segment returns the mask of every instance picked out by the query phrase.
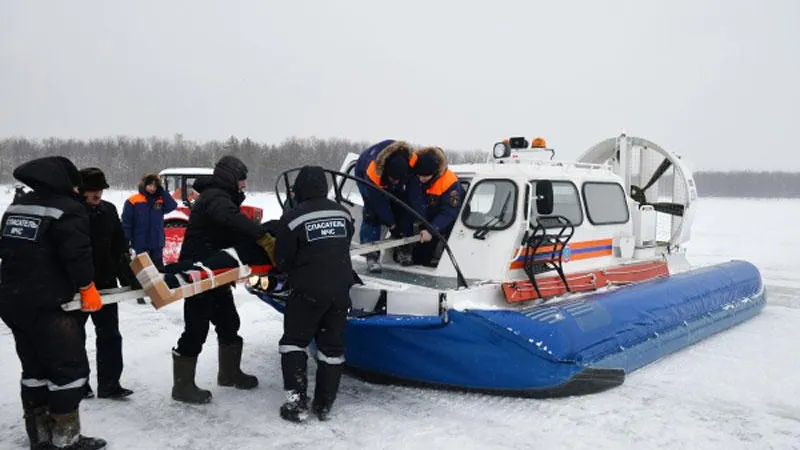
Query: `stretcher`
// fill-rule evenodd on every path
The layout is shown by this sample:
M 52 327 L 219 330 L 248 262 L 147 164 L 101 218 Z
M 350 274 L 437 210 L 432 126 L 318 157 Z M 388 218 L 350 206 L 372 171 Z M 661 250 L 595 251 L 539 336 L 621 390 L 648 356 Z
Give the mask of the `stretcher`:
M 140 253 L 131 261 L 131 268 L 143 289 L 133 289 L 129 287 L 116 288 L 101 290 L 100 294 L 104 305 L 142 298 L 149 298 L 155 309 L 159 309 L 178 300 L 245 279 L 255 274 L 251 267 L 243 264 L 218 273 L 214 273 L 202 279 L 174 288 L 170 288 L 164 279 L 164 274 L 158 271 L 147 253 Z M 351 256 L 363 255 L 369 253 L 398 247 L 419 242 L 420 235 L 396 239 L 389 239 L 351 247 Z M 80 294 L 76 294 L 72 301 L 62 304 L 62 309 L 69 311 L 81 310 Z

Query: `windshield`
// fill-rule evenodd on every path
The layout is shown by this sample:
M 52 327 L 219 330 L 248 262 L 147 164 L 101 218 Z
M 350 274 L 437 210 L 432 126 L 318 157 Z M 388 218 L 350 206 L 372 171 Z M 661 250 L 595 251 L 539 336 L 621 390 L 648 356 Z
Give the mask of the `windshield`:
M 463 214 L 463 222 L 468 228 L 505 229 L 513 223 L 516 211 L 517 197 L 517 189 L 516 184 L 509 180 L 481 180 L 473 187 Z

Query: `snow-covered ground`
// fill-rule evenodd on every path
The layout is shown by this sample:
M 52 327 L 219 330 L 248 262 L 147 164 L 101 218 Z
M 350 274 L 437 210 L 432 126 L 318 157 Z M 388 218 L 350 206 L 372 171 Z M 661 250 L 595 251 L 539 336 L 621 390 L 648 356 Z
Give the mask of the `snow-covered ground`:
M 702 199 L 689 255 L 694 263 L 707 264 L 738 258 L 753 261 L 762 271 L 769 289 L 768 307 L 754 319 L 631 374 L 621 387 L 596 395 L 552 400 L 516 399 L 373 385 L 345 377 L 332 421 L 323 424 L 314 420 L 302 425 L 287 424 L 276 413 L 283 398 L 277 344 L 282 328 L 281 315 L 240 289 L 237 298 L 245 343 L 244 368 L 261 379 L 257 390 L 246 392 L 216 386 L 216 340 L 212 331 L 198 367 L 198 384 L 214 391 L 213 403 L 202 406 L 183 405 L 169 399 L 172 382 L 170 350 L 181 333 L 183 320 L 180 302 L 157 312 L 148 306 L 124 304 L 119 307 L 126 362 L 122 383 L 136 392 L 125 402 L 95 399 L 81 403 L 84 433 L 107 438 L 112 449 L 222 449 L 315 448 L 338 449 L 420 448 L 653 449 L 800 449 L 800 311 L 800 235 L 795 231 L 800 221 L 800 201 L 773 200 Z M 0 324 L 0 449 L 27 448 L 18 394 L 19 368 L 10 331 Z M 277 205 L 269 194 L 252 194 L 247 202 L 265 206 L 267 217 L 277 213 Z M 106 197 L 120 207 L 127 193 L 110 191 Z M 90 337 L 88 349 L 94 369 L 93 327 L 88 326 Z M 9 204 L 9 195 L 0 196 L 0 212 Z

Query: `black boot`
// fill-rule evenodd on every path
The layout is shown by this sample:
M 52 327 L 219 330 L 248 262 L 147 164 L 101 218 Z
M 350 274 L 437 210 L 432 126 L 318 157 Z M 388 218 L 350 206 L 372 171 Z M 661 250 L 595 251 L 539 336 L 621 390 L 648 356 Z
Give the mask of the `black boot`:
M 328 420 L 332 406 L 337 396 L 344 364 L 329 364 L 320 360 L 317 366 L 316 381 L 314 397 L 312 405 L 312 410 L 319 420 L 324 421 Z
M 242 342 L 231 344 L 224 344 L 219 342 L 219 360 L 218 385 L 223 386 L 232 386 L 238 389 L 252 389 L 258 386 L 258 381 L 257 377 L 242 372 L 240 366 L 243 346 Z
M 405 245 L 395 249 L 394 253 L 394 257 L 395 261 L 403 266 L 410 266 L 414 264 L 413 259 L 412 247 L 409 245 Z
M 78 410 L 64 414 L 59 414 L 51 413 L 52 423 L 52 444 L 51 448 L 66 450 L 100 450 L 106 448 L 106 441 L 102 439 L 89 437 L 80 435 L 80 420 Z
M 51 437 L 51 428 L 49 412 L 47 406 L 38 406 L 33 408 L 26 408 L 24 411 L 24 416 L 26 428 L 30 443 L 31 450 L 42 448 L 49 445 Z
M 306 395 L 301 392 L 291 391 L 286 391 L 286 397 L 287 401 L 280 407 L 280 417 L 285 420 L 300 423 L 306 420 L 308 416 L 308 401 Z
M 284 388 L 286 393 L 286 402 L 280 407 L 280 417 L 286 420 L 294 422 L 301 422 L 307 419 L 308 413 L 307 384 L 307 355 L 305 351 L 293 351 L 281 354 L 281 364 L 284 384 Z
M 117 399 L 122 399 L 131 395 L 133 391 L 122 387 L 118 382 L 117 384 L 107 387 L 98 387 L 97 396 L 98 398 Z
M 179 401 L 196 404 L 203 404 L 211 401 L 212 395 L 210 391 L 197 388 L 195 382 L 195 377 L 197 357 L 184 357 L 173 350 L 173 375 L 174 383 L 172 391 L 172 398 Z

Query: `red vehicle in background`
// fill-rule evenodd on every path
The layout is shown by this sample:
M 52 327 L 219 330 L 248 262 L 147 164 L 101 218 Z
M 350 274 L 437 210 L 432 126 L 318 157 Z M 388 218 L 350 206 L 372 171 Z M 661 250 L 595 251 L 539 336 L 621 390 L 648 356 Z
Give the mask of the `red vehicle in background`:
M 178 204 L 178 208 L 165 216 L 165 247 L 163 253 L 163 260 L 165 264 L 177 262 L 182 244 L 185 231 L 191 212 L 191 206 L 199 195 L 193 187 L 198 180 L 211 178 L 214 169 L 208 168 L 168 168 L 159 173 L 163 186 L 170 192 Z M 241 212 L 257 223 L 261 223 L 263 215 L 263 209 L 255 206 L 241 205 Z

